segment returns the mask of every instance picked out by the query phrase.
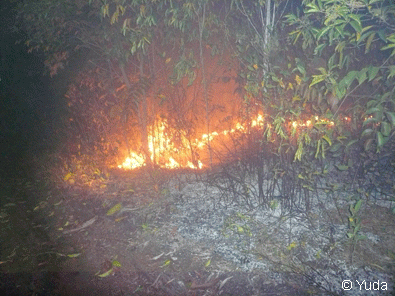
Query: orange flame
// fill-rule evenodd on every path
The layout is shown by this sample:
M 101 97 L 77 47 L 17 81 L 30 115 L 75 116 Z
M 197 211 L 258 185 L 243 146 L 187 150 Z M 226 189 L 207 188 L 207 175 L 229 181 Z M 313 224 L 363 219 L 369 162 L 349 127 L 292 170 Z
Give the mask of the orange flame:
M 215 131 L 208 134 L 204 134 L 199 138 L 189 141 L 187 140 L 186 131 L 169 128 L 166 120 L 159 121 L 156 128 L 152 126 L 148 129 L 153 132 L 148 135 L 149 147 L 148 145 L 151 161 L 157 164 L 161 167 L 170 169 L 179 168 L 201 169 L 205 166 L 199 157 L 199 153 L 205 154 L 203 150 L 207 147 L 209 141 L 211 142 L 222 135 L 227 136 L 238 131 L 244 132 L 248 130 L 248 125 L 253 128 L 264 128 L 264 115 L 258 114 L 247 123 L 243 124 L 239 122 L 235 123 L 234 127 L 229 130 L 224 130 L 220 132 Z M 124 169 L 133 169 L 141 167 L 147 163 L 144 155 L 133 151 L 118 167 Z M 301 127 L 312 127 L 312 121 L 308 120 L 304 122 L 294 121 L 291 123 L 294 128 Z M 317 115 L 314 121 L 322 124 L 326 124 L 333 126 L 335 122 L 324 119 L 319 120 Z M 178 144 L 172 141 L 173 136 L 177 134 Z M 272 128 L 270 124 L 266 123 L 268 128 Z M 191 157 L 193 153 L 196 157 Z

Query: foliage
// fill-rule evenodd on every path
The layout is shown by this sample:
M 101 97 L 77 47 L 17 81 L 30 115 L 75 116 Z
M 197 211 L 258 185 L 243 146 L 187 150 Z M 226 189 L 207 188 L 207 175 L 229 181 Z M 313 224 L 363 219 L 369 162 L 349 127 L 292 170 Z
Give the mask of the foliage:
M 97 36 L 102 28 L 98 20 L 93 17 L 92 13 L 83 0 L 58 1 L 36 0 L 31 1 L 19 1 L 16 8 L 17 14 L 15 30 L 18 32 L 23 31 L 26 40 L 22 40 L 28 48 L 28 51 L 39 50 L 44 52 L 47 57 L 45 64 L 51 77 L 57 74 L 58 70 L 64 68 L 70 53 L 81 48 L 86 47 L 92 40 L 94 35 L 98 40 Z M 95 43 L 96 48 L 100 48 L 100 42 Z
M 361 220 L 359 212 L 362 205 L 362 199 L 358 199 L 355 203 L 354 205 L 350 205 L 349 212 L 350 210 L 350 214 L 348 218 L 349 224 L 349 232 L 347 232 L 347 237 L 349 238 L 351 245 L 351 252 L 350 254 L 351 262 L 352 264 L 352 259 L 353 253 L 355 249 L 355 246 L 358 241 L 366 238 L 366 236 L 360 234 L 361 222 Z
M 76 131 L 72 140 L 80 155 L 86 153 L 81 147 L 88 145 L 108 158 L 133 145 L 129 139 L 143 135 L 144 129 L 136 132 L 133 126 L 152 123 L 158 116 L 169 117 L 171 124 L 178 127 L 188 123 L 188 135 L 193 133 L 194 118 L 198 112 L 206 111 L 205 125 L 209 126 L 215 106 L 210 106 L 210 82 L 218 77 L 206 78 L 204 65 L 210 62 L 209 56 L 217 58 L 219 66 L 223 67 L 229 52 L 236 61 L 237 85 L 244 102 L 242 113 L 247 117 L 258 110 L 266 114 L 263 132 L 251 138 L 258 163 L 254 166 L 260 175 L 259 197 L 262 197 L 263 159 L 268 156 L 277 158 L 283 167 L 273 166 L 273 187 L 278 181 L 277 171 L 295 181 L 308 192 L 313 190 L 317 169 L 304 164 L 313 160 L 322 161 L 328 157 L 337 159 L 336 168 L 347 171 L 356 164 L 350 159 L 353 152 L 358 150 L 362 142 L 366 153 L 383 151 L 393 143 L 395 124 L 394 98 L 395 54 L 394 3 L 386 0 L 341 1 L 325 0 L 303 0 L 301 6 L 291 11 L 287 1 L 188 1 L 144 0 L 108 1 L 56 0 L 52 1 L 23 1 L 19 7 L 18 19 L 28 37 L 29 50 L 40 49 L 48 53 L 46 65 L 54 76 L 72 53 L 79 48 L 89 48 L 91 62 L 70 86 L 67 96 L 70 112 L 66 122 L 70 130 Z M 194 109 L 197 104 L 191 103 L 194 114 L 188 116 L 182 107 L 186 100 L 184 95 L 176 97 L 177 92 L 183 92 L 191 86 L 196 87 L 198 94 L 204 96 L 205 108 Z M 239 185 L 243 192 L 242 196 L 249 200 L 254 191 L 245 178 L 241 176 Z M 291 169 L 287 165 L 291 161 L 304 163 Z M 151 96 L 154 103 L 147 103 L 146 96 Z
M 304 1 L 305 5 L 302 18 L 292 13 L 286 16 L 287 22 L 296 28 L 290 33 L 294 45 L 302 42 L 303 49 L 312 49 L 315 56 L 328 57 L 326 67 L 318 68 L 319 72 L 311 77 L 309 88 L 322 85 L 324 92 L 333 94 L 337 99 L 334 115 L 342 111 L 342 104 L 349 101 L 353 110 L 353 115 L 368 117 L 374 114 L 370 119 L 364 121 L 363 125 L 365 129 L 362 134 L 365 139 L 365 149 L 369 150 L 372 143 L 375 143 L 376 151 L 380 150 L 394 131 L 393 113 L 394 109 L 392 96 L 394 84 L 393 78 L 395 69 L 394 62 L 395 51 L 389 52 L 394 46 L 394 21 L 395 5 L 390 1 L 381 0 L 365 1 L 342 1 L 315 0 L 311 1 Z M 363 95 L 362 101 L 353 99 L 353 95 Z M 375 60 L 371 58 L 373 53 L 377 56 Z M 371 128 L 370 123 L 374 123 L 376 128 Z M 367 62 L 360 63 L 361 59 Z

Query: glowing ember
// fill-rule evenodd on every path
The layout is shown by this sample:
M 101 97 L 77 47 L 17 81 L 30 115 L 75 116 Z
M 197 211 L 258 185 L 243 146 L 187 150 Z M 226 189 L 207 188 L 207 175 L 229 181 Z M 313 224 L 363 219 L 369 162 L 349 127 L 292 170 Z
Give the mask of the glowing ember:
M 220 132 L 215 131 L 208 134 L 203 134 L 200 139 L 195 139 L 189 142 L 186 136 L 187 131 L 177 130 L 169 127 L 166 120 L 162 120 L 155 126 L 149 127 L 150 133 L 148 137 L 150 158 L 153 163 L 157 164 L 161 167 L 170 169 L 179 168 L 202 169 L 204 165 L 201 160 L 201 155 L 207 154 L 207 146 L 209 141 L 212 142 L 221 135 L 226 136 L 237 131 L 245 132 L 248 131 L 248 124 L 243 124 L 239 122 L 235 123 L 234 127 L 229 130 L 225 130 Z M 141 167 L 147 163 L 145 157 L 142 153 L 131 152 L 122 164 L 117 167 L 124 169 L 133 169 Z M 250 120 L 249 126 L 253 128 L 264 128 L 264 116 L 259 114 Z M 314 124 L 312 120 L 308 120 L 304 122 L 294 121 L 291 123 L 294 128 L 303 127 L 310 127 Z M 333 126 L 335 122 L 324 119 L 319 120 L 316 115 L 314 123 L 323 124 L 327 124 Z M 272 128 L 270 124 L 267 124 L 268 129 Z M 177 141 L 174 140 L 176 137 Z

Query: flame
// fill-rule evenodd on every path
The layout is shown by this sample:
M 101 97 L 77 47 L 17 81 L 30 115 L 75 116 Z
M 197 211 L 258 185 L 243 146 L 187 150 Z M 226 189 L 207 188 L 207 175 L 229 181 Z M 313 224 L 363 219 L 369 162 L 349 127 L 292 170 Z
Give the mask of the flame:
M 263 114 L 259 114 L 246 123 L 236 122 L 233 128 L 219 132 L 215 131 L 207 134 L 202 134 L 201 137 L 188 142 L 187 136 L 187 132 L 183 130 L 177 130 L 169 127 L 167 121 L 164 119 L 158 121 L 156 126 L 150 126 L 148 130 L 152 132 L 148 135 L 149 146 L 148 147 L 151 161 L 157 164 L 161 167 L 171 169 L 180 168 L 201 169 L 206 167 L 198 155 L 208 153 L 203 151 L 205 151 L 209 142 L 213 142 L 217 137 L 224 136 L 237 132 L 245 132 L 249 130 L 249 127 L 261 129 L 265 127 L 265 118 Z M 124 169 L 134 169 L 145 166 L 146 162 L 146 158 L 143 154 L 133 151 L 118 167 Z M 312 120 L 306 120 L 305 122 L 299 121 L 294 121 L 290 124 L 295 128 L 306 127 L 310 127 L 314 124 Z M 333 127 L 334 122 L 327 119 L 320 119 L 317 115 L 314 119 L 315 123 L 326 124 Z M 267 128 L 272 128 L 271 124 L 267 123 Z M 177 137 L 177 141 L 171 140 Z

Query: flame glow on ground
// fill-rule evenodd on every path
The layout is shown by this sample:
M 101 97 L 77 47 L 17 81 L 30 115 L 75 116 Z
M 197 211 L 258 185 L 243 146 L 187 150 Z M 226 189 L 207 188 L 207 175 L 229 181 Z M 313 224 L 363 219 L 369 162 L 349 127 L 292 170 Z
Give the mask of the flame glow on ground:
M 149 150 L 151 161 L 163 168 L 173 169 L 180 168 L 201 169 L 206 166 L 202 161 L 201 155 L 207 154 L 208 143 L 214 143 L 215 140 L 221 137 L 226 137 L 237 131 L 241 132 L 248 131 L 249 128 L 256 128 L 261 129 L 265 126 L 263 114 L 258 114 L 247 124 L 235 123 L 234 127 L 228 130 L 224 130 L 219 132 L 214 131 L 208 134 L 203 134 L 201 138 L 197 138 L 191 141 L 187 139 L 187 131 L 183 130 L 177 130 L 169 127 L 166 120 L 160 121 L 155 127 L 151 126 L 149 128 L 150 133 L 148 137 L 149 143 Z M 128 157 L 118 167 L 122 169 L 135 169 L 146 165 L 146 160 L 144 154 L 132 151 Z M 292 121 L 293 128 L 304 127 L 312 127 L 314 121 L 309 120 L 305 121 Z M 333 126 L 335 122 L 325 119 L 320 119 L 316 116 L 314 118 L 316 122 Z M 267 123 L 267 128 L 273 128 Z

